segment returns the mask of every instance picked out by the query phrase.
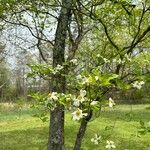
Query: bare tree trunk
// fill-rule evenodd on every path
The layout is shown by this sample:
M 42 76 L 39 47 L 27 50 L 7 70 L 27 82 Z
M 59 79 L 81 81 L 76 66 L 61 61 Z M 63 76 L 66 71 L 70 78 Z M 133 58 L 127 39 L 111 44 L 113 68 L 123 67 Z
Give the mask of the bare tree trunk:
M 62 6 L 58 20 L 57 28 L 55 38 L 55 42 L 53 52 L 53 67 L 56 67 L 58 64 L 61 65 L 64 63 L 65 59 L 64 57 L 65 53 L 66 42 L 67 32 L 67 28 L 69 21 L 71 13 L 72 0 L 62 0 Z M 49 135 L 48 150 L 64 150 L 64 107 L 61 105 L 59 105 L 55 110 L 50 113 L 50 124 Z M 65 93 L 66 84 L 65 77 L 60 74 L 58 75 L 54 75 L 52 81 L 53 82 L 52 87 L 52 91 L 54 91 L 60 93 Z
M 92 111 L 90 111 L 88 116 L 84 119 L 82 121 L 77 135 L 75 143 L 74 148 L 73 150 L 80 150 L 82 142 L 82 140 L 85 134 L 86 128 L 87 130 L 87 125 L 92 116 Z

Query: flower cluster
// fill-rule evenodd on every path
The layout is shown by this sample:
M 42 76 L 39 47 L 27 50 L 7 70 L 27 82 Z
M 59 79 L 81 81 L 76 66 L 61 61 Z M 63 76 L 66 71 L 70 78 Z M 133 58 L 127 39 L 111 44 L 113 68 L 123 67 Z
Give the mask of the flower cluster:
M 114 63 L 122 64 L 125 63 L 126 60 L 130 62 L 131 60 L 131 59 L 128 54 L 125 54 L 124 56 L 124 60 L 119 59 L 121 58 L 117 59 L 115 57 L 112 61 Z M 105 64 L 106 62 L 106 64 L 111 62 L 110 60 L 104 57 L 103 57 L 99 54 L 97 54 L 98 59 L 99 58 L 102 58 L 104 62 Z
M 65 106 L 66 108 L 70 109 L 72 97 L 74 97 L 70 94 L 66 94 L 62 93 L 52 92 L 53 93 L 49 93 L 47 97 L 47 100 L 45 102 L 46 107 L 51 110 L 53 111 L 57 105 L 57 104 L 61 104 Z
M 57 93 L 58 94 L 57 92 L 51 92 L 53 93 L 49 93 L 48 98 L 50 100 L 52 100 L 57 101 L 58 99 Z
M 143 81 L 138 82 L 140 81 L 134 81 L 136 82 L 132 83 L 132 85 L 134 88 L 141 89 L 142 87 L 145 83 L 144 81 Z

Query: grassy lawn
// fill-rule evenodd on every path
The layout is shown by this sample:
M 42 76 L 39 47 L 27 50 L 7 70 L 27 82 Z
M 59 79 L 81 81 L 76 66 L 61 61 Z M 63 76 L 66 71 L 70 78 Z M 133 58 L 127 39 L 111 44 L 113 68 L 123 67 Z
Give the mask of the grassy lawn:
M 99 117 L 95 120 L 93 119 L 88 125 L 88 129 L 84 138 L 82 146 L 82 150 L 105 150 L 106 140 L 110 140 L 114 141 L 116 146 L 116 150 L 150 150 L 150 134 L 146 134 L 138 136 L 137 133 L 137 129 L 139 126 L 139 120 L 146 122 L 150 121 L 150 109 L 146 109 L 147 105 L 133 105 L 132 107 L 128 105 L 121 105 L 112 110 L 104 110 L 100 113 Z M 32 118 L 33 112 L 31 109 L 24 109 L 21 111 L 14 110 L 13 107 L 11 110 L 5 109 L 1 105 L 0 110 L 0 150 L 42 150 L 46 149 L 47 140 L 48 136 L 48 122 L 43 123 L 40 119 L 33 117 Z M 66 150 L 72 150 L 73 145 L 75 140 L 76 134 L 79 124 L 71 120 L 71 117 L 67 112 L 65 122 L 65 136 Z M 94 138 L 94 132 L 102 136 L 101 144 L 100 142 L 99 145 L 95 145 L 90 141 L 93 136 Z

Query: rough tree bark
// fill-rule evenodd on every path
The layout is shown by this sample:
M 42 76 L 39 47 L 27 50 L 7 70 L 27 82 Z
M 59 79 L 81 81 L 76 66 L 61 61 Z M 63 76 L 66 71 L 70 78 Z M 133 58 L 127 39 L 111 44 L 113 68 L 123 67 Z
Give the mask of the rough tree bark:
M 69 21 L 71 13 L 72 0 L 62 0 L 62 4 L 59 17 L 58 20 L 57 28 L 55 36 L 55 40 L 53 52 L 53 67 L 56 67 L 58 64 L 61 65 L 64 63 L 65 59 L 64 57 L 65 53 L 65 49 L 66 43 L 65 43 L 67 35 L 67 28 Z M 49 133 L 48 150 L 64 150 L 64 109 L 62 105 L 60 105 L 56 107 L 55 110 L 50 112 L 50 126 Z M 65 93 L 66 84 L 65 77 L 61 76 L 61 74 L 57 75 L 54 75 L 52 79 L 53 84 L 52 85 L 52 91 L 54 91 L 60 93 Z

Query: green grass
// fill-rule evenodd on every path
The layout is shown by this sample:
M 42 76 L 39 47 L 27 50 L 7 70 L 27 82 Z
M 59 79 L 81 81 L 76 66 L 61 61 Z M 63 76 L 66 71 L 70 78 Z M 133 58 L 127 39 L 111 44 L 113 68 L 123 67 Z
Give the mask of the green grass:
M 128 105 L 121 105 L 112 110 L 107 109 L 102 111 L 97 119 L 91 121 L 88 125 L 87 131 L 84 138 L 81 150 L 105 150 L 106 140 L 110 140 L 114 141 L 116 146 L 116 150 L 150 150 L 150 134 L 146 134 L 137 136 L 137 129 L 139 126 L 139 120 L 146 122 L 150 121 L 150 109 L 146 109 L 150 105 L 133 105 L 132 107 Z M 47 142 L 48 136 L 48 122 L 43 123 L 40 119 L 31 116 L 35 113 L 30 109 L 23 108 L 21 112 L 15 109 L 16 108 L 10 109 L 4 109 L 0 106 L 0 150 L 42 150 L 46 149 Z M 79 124 L 79 123 L 75 122 L 71 120 L 71 117 L 67 112 L 65 122 L 65 144 L 66 150 L 72 150 Z M 90 140 L 94 135 L 94 133 L 99 133 L 102 137 L 102 142 L 98 145 L 94 145 Z

